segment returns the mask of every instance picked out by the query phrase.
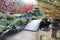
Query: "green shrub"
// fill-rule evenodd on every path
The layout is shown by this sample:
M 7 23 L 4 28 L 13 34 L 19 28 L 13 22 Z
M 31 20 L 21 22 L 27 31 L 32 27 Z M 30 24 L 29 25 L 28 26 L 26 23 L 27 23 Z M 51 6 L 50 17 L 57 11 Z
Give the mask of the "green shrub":
M 11 15 L 16 14 L 20 14 L 17 12 L 12 12 L 10 13 Z
M 37 18 L 36 16 L 32 16 L 31 19 L 32 20 L 38 19 Z
M 0 14 L 0 19 L 2 19 L 4 15 L 1 13 Z
M 26 19 L 22 18 L 21 18 L 17 21 L 16 25 L 25 25 L 26 23 Z
M 6 26 L 10 25 L 14 20 L 7 20 L 6 22 Z
M 15 20 L 17 18 L 13 15 L 9 15 L 7 18 L 7 20 Z
M 2 32 L 5 28 L 5 26 L 1 25 L 0 26 L 0 32 Z

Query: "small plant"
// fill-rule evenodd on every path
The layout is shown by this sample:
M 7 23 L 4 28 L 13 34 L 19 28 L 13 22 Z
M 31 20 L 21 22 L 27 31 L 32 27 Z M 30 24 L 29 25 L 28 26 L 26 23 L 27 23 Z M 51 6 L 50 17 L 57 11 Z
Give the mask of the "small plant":
M 5 31 L 5 26 L 1 25 L 0 26 L 0 31 L 1 33 L 4 29 Z
M 32 16 L 31 19 L 32 20 L 38 19 L 37 18 L 36 16 Z
M 4 15 L 3 13 L 0 13 L 0 19 L 2 19 Z
M 17 21 L 16 25 L 25 25 L 26 23 L 26 19 L 22 18 L 21 18 Z
M 13 15 L 9 15 L 7 18 L 7 20 L 15 20 L 17 18 Z

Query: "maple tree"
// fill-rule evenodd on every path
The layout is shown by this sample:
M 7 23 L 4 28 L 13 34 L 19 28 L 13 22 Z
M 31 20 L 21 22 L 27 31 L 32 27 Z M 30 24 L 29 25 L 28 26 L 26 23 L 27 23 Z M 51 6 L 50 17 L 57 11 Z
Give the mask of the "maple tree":
M 58 28 L 59 30 L 60 28 L 59 29 L 60 25 L 60 0 L 37 0 L 40 7 L 44 13 L 43 12 L 44 16 L 48 17 L 48 21 L 51 22 L 50 27 L 49 25 L 51 32 L 50 37 L 56 38 Z
M 34 5 L 32 4 L 23 4 L 21 7 L 21 8 L 20 12 L 22 13 L 26 13 L 24 12 L 29 11 L 33 9 Z
M 4 15 L 5 13 L 4 18 L 8 18 L 6 17 L 12 12 L 18 12 L 20 10 L 20 6 L 19 6 L 14 3 L 17 3 L 13 0 L 0 0 L 0 13 L 1 11 Z
M 4 18 L 7 18 L 8 13 L 9 15 L 8 6 L 15 4 L 13 2 L 13 0 L 0 0 L 0 12 L 4 13 L 4 15 L 5 13 Z
M 56 17 L 60 18 L 60 0 L 37 0 L 40 7 L 47 17 L 49 16 L 50 17 Z
M 13 0 L 0 0 L 0 11 L 5 13 L 6 11 L 10 12 L 15 11 L 13 12 L 18 12 L 18 11 L 20 7 L 16 5 L 15 4 Z

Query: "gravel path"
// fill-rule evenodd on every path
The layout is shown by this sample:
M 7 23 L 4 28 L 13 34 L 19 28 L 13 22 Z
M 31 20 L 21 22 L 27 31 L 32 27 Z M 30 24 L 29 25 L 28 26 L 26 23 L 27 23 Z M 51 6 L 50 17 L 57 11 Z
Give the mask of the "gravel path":
M 8 37 L 7 40 L 39 40 L 39 35 L 38 34 L 40 33 L 36 32 L 27 31 L 23 31 L 21 32 L 20 32 L 11 36 Z

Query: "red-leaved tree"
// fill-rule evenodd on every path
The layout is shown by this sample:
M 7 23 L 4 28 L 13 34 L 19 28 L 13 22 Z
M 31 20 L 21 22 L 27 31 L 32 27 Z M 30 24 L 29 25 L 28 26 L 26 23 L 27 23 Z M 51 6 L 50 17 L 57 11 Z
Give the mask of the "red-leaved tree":
M 8 18 L 6 17 L 8 16 L 10 12 L 18 12 L 18 11 L 20 7 L 14 4 L 16 3 L 12 0 L 0 0 L 0 13 L 1 11 L 4 15 L 5 13 L 4 18 Z
M 8 8 L 10 6 L 14 5 L 14 4 L 13 0 L 0 0 L 0 12 L 1 12 L 5 14 L 4 17 L 5 19 L 9 13 Z
M 21 7 L 21 8 L 20 12 L 23 13 L 27 12 L 33 9 L 34 5 L 32 4 L 23 4 Z

